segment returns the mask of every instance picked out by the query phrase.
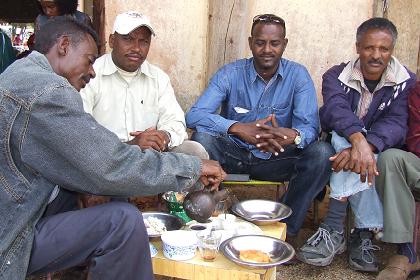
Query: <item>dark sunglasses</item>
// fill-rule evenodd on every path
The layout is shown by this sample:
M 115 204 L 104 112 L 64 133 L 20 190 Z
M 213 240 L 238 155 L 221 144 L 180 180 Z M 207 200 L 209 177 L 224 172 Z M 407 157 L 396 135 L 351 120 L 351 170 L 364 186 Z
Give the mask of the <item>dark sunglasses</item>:
M 263 15 L 258 15 L 253 18 L 253 23 L 257 22 L 258 21 L 269 22 L 273 22 L 284 25 L 284 20 L 277 16 L 270 14 L 261 14 Z

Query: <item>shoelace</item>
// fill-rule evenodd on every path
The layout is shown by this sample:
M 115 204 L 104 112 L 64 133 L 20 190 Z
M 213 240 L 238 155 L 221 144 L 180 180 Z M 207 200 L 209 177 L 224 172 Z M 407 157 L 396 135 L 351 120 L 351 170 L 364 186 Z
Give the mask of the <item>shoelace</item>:
M 369 239 L 364 239 L 363 238 L 361 247 L 362 253 L 362 260 L 366 262 L 367 263 L 373 263 L 374 261 L 374 256 L 372 252 L 372 251 L 376 251 L 380 250 L 380 247 L 376 245 L 373 245 L 371 240 Z
M 335 251 L 334 250 L 334 245 L 331 239 L 331 237 L 330 232 L 325 229 L 320 227 L 316 233 L 307 240 L 307 244 L 314 246 L 318 245 L 321 241 L 321 240 L 325 240 L 326 244 L 326 248 L 331 252 Z

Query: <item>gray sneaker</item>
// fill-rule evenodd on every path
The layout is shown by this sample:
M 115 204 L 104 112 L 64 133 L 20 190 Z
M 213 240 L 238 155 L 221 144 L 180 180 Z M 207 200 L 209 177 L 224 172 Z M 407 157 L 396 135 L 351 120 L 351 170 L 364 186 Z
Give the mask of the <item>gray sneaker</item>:
M 305 244 L 300 248 L 297 254 L 297 258 L 301 261 L 311 265 L 320 266 L 326 266 L 330 264 L 336 254 L 340 254 L 344 252 L 346 247 L 344 235 L 343 231 L 341 233 L 334 230 L 325 224 L 321 224 L 317 232 L 307 240 Z
M 348 246 L 349 252 L 348 260 L 350 267 L 354 270 L 369 272 L 378 272 L 378 263 L 373 251 L 380 250 L 379 246 L 373 245 L 372 243 L 373 233 L 367 230 L 356 229 L 351 233 Z

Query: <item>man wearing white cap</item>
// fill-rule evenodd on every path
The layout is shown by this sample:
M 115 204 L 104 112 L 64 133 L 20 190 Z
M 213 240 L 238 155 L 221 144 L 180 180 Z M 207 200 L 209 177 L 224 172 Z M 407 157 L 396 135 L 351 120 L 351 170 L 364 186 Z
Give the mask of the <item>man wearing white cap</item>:
M 187 136 L 184 114 L 177 101 L 168 76 L 162 70 L 146 61 L 151 42 L 151 35 L 156 35 L 148 18 L 138 12 L 125 12 L 116 17 L 112 33 L 109 37 L 109 44 L 112 49 L 111 53 L 98 58 L 94 64 L 96 75 L 81 93 L 84 104 L 84 109 L 89 113 L 101 124 L 116 134 L 121 140 L 130 144 L 137 145 L 142 149 L 152 149 L 162 152 L 167 151 L 184 153 L 197 156 L 204 159 L 208 159 L 208 155 L 204 148 L 199 143 L 186 140 Z

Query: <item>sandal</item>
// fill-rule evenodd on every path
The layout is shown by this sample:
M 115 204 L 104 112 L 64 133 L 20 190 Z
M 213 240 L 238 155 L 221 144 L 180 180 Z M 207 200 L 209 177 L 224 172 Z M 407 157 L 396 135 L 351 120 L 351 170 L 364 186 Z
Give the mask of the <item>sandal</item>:
M 377 276 L 376 280 L 403 280 L 407 279 L 410 274 L 416 272 L 420 269 L 420 262 L 418 257 L 414 264 L 411 264 L 406 256 L 400 255 L 395 255 L 390 258 L 388 263 L 384 269 Z
M 417 256 L 417 259 L 415 263 L 411 265 L 411 271 L 409 275 L 409 279 L 410 278 L 420 275 L 420 263 L 419 256 Z

